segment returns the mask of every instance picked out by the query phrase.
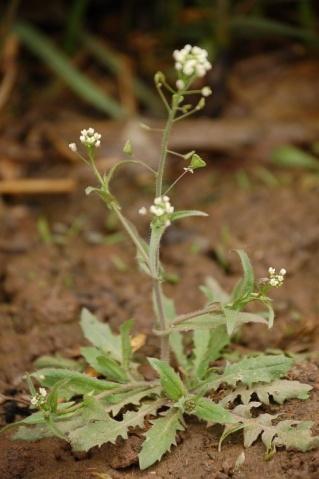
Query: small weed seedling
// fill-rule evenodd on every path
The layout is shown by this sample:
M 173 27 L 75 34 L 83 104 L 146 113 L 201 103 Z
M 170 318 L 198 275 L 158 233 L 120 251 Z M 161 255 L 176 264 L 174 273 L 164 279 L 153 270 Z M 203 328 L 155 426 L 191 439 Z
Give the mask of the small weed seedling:
M 86 194 L 96 193 L 118 219 L 136 248 L 138 265 L 152 282 L 155 321 L 154 330 L 160 341 L 161 358 L 146 358 L 158 378 L 152 381 L 145 380 L 134 357 L 134 343 L 131 338 L 132 320 L 122 323 L 119 335 L 113 333 L 108 325 L 102 323 L 86 309 L 82 311 L 81 324 L 84 336 L 92 345 L 80 349 L 83 359 L 78 362 L 56 357 L 46 357 L 38 361 L 39 369 L 27 378 L 30 390 L 32 414 L 18 423 L 19 427 L 14 435 L 15 439 L 33 440 L 54 435 L 69 442 L 74 450 L 85 451 L 108 442 L 115 443 L 118 438 L 126 439 L 133 428 L 142 428 L 145 438 L 139 454 L 139 467 L 145 469 L 152 465 L 176 444 L 176 435 L 187 427 L 187 416 L 193 415 L 210 425 L 218 424 L 225 427 L 220 439 L 220 446 L 227 435 L 243 430 L 244 446 L 249 448 L 260 436 L 269 458 L 280 447 L 292 448 L 304 451 L 319 446 L 319 437 L 311 434 L 311 422 L 285 419 L 280 421 L 276 415 L 260 412 L 261 405 L 268 405 L 271 399 L 280 404 L 291 398 L 307 399 L 311 386 L 283 378 L 292 366 L 293 360 L 283 354 L 260 354 L 244 357 L 233 364 L 223 360 L 223 350 L 230 342 L 233 335 L 246 323 L 260 323 L 271 329 L 274 316 L 268 292 L 273 287 L 278 288 L 283 284 L 286 272 L 283 268 L 278 273 L 271 267 L 266 278 L 256 281 L 249 259 L 244 251 L 237 251 L 243 268 L 243 277 L 229 295 L 210 277 L 201 288 L 207 303 L 199 310 L 181 315 L 176 314 L 173 301 L 165 296 L 162 287 L 165 277 L 164 268 L 160 260 L 160 248 L 162 236 L 171 223 L 190 216 L 206 216 L 202 211 L 175 211 L 168 195 L 183 176 L 205 166 L 204 160 L 194 151 L 182 155 L 169 149 L 169 136 L 174 123 L 202 109 L 205 104 L 205 97 L 211 94 L 210 88 L 192 89 L 195 82 L 204 76 L 211 67 L 204 49 L 187 45 L 182 50 L 173 52 L 178 80 L 172 88 L 161 71 L 155 74 L 155 85 L 167 111 L 168 119 L 163 131 L 159 163 L 156 171 L 134 157 L 132 145 L 128 140 L 124 147 L 128 159 L 117 164 L 104 175 L 98 170 L 95 160 L 96 149 L 100 146 L 101 135 L 92 128 L 82 130 L 80 138 L 85 154 L 80 153 L 75 143 L 70 144 L 71 150 L 78 153 L 95 174 L 98 185 L 87 187 Z M 155 198 L 151 207 L 141 207 L 139 213 L 150 217 L 150 239 L 148 243 L 142 239 L 134 225 L 126 218 L 118 201 L 110 189 L 111 180 L 118 167 L 127 163 L 134 163 L 151 170 L 155 179 Z M 163 184 L 166 160 L 169 153 L 185 159 L 185 166 L 180 176 L 165 190 Z M 244 311 L 253 302 L 259 302 L 265 310 L 259 314 Z M 195 107 L 187 102 L 189 95 L 201 96 Z M 192 346 L 186 348 L 183 339 L 185 332 L 192 337 Z M 95 371 L 96 377 L 86 374 L 88 365 Z M 170 364 L 173 356 L 176 369 Z

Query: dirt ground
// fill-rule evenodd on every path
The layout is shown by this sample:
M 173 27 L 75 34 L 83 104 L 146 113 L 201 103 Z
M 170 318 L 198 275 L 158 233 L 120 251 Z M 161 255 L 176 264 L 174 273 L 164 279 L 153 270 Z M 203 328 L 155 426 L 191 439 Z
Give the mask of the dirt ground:
M 244 247 L 250 255 L 258 277 L 263 277 L 269 265 L 289 270 L 284 288 L 274 291 L 274 304 L 277 315 L 274 329 L 269 331 L 258 325 L 246 327 L 235 350 L 280 349 L 302 354 L 290 375 L 313 386 L 310 401 L 289 401 L 281 410 L 284 417 L 314 420 L 318 433 L 319 416 L 318 326 L 319 294 L 318 269 L 319 257 L 319 213 L 318 204 L 319 178 L 278 172 L 278 185 L 271 187 L 258 180 L 239 188 L 237 170 L 229 166 L 217 167 L 213 162 L 207 170 L 190 177 L 175 191 L 174 204 L 201 209 L 210 213 L 208 218 L 183 221 L 170 228 L 164 240 L 163 261 L 177 284 L 167 284 L 167 293 L 175 298 L 180 313 L 202 305 L 203 298 L 197 287 L 209 275 L 215 276 L 226 289 L 234 284 L 240 273 L 240 268 L 233 248 Z M 143 352 L 147 355 L 157 353 L 157 342 L 151 333 L 152 308 L 149 299 L 150 285 L 143 275 L 136 271 L 131 249 L 126 239 L 116 235 L 117 227 L 96 198 L 85 198 L 82 187 L 71 196 L 46 198 L 32 197 L 25 201 L 8 199 L 0 205 L 1 226 L 0 239 L 0 383 L 2 392 L 10 396 L 21 395 L 23 373 L 32 367 L 32 362 L 40 355 L 57 353 L 74 358 L 83 342 L 78 322 L 80 309 L 85 306 L 117 330 L 121 321 L 135 317 L 135 332 L 148 334 Z M 271 461 L 264 461 L 262 445 L 258 443 L 245 452 L 246 460 L 238 470 L 234 469 L 235 461 L 243 449 L 240 433 L 225 441 L 221 454 L 216 447 L 220 431 L 189 419 L 189 428 L 178 437 L 179 445 L 158 464 L 141 473 L 136 465 L 141 433 L 136 431 L 125 444 L 107 445 L 84 454 L 73 454 L 68 444 L 56 439 L 44 440 L 33 443 L 11 442 L 9 433 L 0 436 L 0 479 L 84 479 L 105 478 L 244 479 L 317 479 L 319 475 L 319 451 L 304 453 L 279 451 Z M 117 186 L 130 217 L 138 222 L 142 233 L 147 235 L 146 225 L 136 213 L 141 204 L 149 202 L 151 197 L 144 187 L 141 199 L 138 194 L 138 181 L 128 178 Z M 2 402 L 1 423 L 11 422 L 28 412 L 13 400 Z M 39 233 L 39 216 L 45 217 L 60 240 L 58 245 Z M 271 405 L 270 412 L 276 412 L 279 407 Z M 248 171 L 248 178 L 254 177 L 254 171 Z

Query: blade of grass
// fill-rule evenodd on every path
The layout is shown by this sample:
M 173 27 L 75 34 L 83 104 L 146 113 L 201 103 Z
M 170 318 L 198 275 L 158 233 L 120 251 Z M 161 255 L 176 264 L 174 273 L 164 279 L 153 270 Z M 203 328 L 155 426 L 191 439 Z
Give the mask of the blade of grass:
M 65 51 L 72 54 L 75 50 L 80 31 L 81 31 L 83 23 L 89 4 L 90 0 L 73 0 L 71 7 L 67 16 L 65 35 L 64 45 Z
M 36 55 L 54 71 L 59 77 L 63 79 L 68 86 L 82 98 L 99 110 L 110 115 L 112 118 L 119 118 L 123 117 L 125 113 L 123 109 L 115 100 L 108 96 L 98 87 L 72 65 L 69 58 L 63 53 L 44 35 L 32 26 L 24 22 L 20 22 L 14 25 L 14 30 L 22 42 Z
M 88 51 L 104 66 L 112 73 L 116 75 L 120 74 L 124 69 L 125 67 L 122 59 L 116 52 L 103 42 L 98 39 L 94 36 L 84 32 L 82 32 L 81 37 L 83 44 Z M 133 83 L 136 95 L 144 105 L 148 107 L 151 111 L 156 112 L 161 111 L 161 105 L 157 97 L 145 83 L 134 76 Z
M 275 35 L 295 38 L 310 43 L 314 46 L 319 47 L 319 37 L 311 31 L 282 23 L 277 21 L 255 16 L 243 16 L 239 15 L 233 17 L 230 22 L 231 28 L 235 33 L 247 36 L 250 35 Z

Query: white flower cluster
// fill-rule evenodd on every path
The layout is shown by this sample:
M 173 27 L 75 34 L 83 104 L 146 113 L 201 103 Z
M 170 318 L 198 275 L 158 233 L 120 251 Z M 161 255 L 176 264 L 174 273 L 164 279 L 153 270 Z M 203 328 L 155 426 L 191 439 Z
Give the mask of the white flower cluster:
M 170 226 L 171 222 L 170 220 L 170 216 L 174 211 L 174 207 L 171 205 L 169 196 L 160 196 L 154 199 L 154 202 L 149 209 L 149 211 L 154 217 L 159 218 L 163 221 L 166 227 Z M 139 209 L 139 214 L 143 215 L 147 215 L 147 208 L 143 207 Z
M 175 50 L 173 54 L 173 58 L 175 59 L 175 69 L 188 77 L 194 75 L 198 77 L 203 77 L 207 71 L 211 69 L 212 65 L 207 58 L 208 54 L 206 50 L 201 48 L 197 46 L 192 46 L 188 44 L 180 50 Z
M 284 282 L 284 278 L 286 274 L 286 270 L 284 268 L 280 269 L 279 274 L 277 274 L 275 268 L 271 267 L 270 266 L 268 270 L 269 276 L 269 277 L 268 281 L 269 285 L 274 287 L 278 287 L 282 286 L 283 282 Z
M 31 397 L 30 402 L 32 406 L 38 407 L 45 403 L 46 402 L 47 392 L 45 388 L 40 387 L 38 393 L 34 396 Z
M 85 129 L 81 130 L 80 140 L 82 144 L 86 146 L 90 146 L 99 147 L 101 143 L 101 134 L 97 132 L 92 128 L 87 128 L 89 129 Z M 72 149 L 70 145 L 69 145 L 71 149 Z

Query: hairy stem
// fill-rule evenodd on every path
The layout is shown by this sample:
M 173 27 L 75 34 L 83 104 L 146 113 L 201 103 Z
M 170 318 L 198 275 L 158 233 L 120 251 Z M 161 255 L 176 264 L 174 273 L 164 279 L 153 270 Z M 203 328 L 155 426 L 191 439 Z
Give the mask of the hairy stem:
M 163 298 L 160 281 L 158 279 L 154 279 L 153 289 L 154 293 L 154 298 L 156 305 L 160 329 L 161 331 L 165 331 L 168 327 L 167 322 L 165 315 L 163 303 Z M 169 362 L 170 358 L 169 340 L 168 336 L 163 335 L 160 339 L 161 345 L 161 359 Z
M 113 203 L 112 208 L 119 220 L 134 244 L 141 255 L 148 265 L 148 263 L 149 259 L 146 252 L 134 230 L 121 212 L 119 206 Z
M 173 95 L 171 107 L 168 111 L 168 117 L 166 125 L 163 132 L 159 165 L 156 180 L 156 195 L 157 197 L 162 195 L 165 166 L 168 152 L 168 144 L 170 135 L 177 109 L 179 98 Z M 165 331 L 168 327 L 167 320 L 165 316 L 164 306 L 160 274 L 160 263 L 159 259 L 160 241 L 158 241 L 155 250 L 150 253 L 155 257 L 149 261 L 151 263 L 155 263 L 156 266 L 153 272 L 153 288 L 155 307 L 161 331 Z M 161 359 L 169 362 L 170 358 L 169 337 L 167 336 L 161 336 Z M 152 243 L 156 233 L 154 228 L 152 230 L 150 243 Z
M 164 175 L 166 160 L 168 152 L 168 145 L 170 133 L 173 125 L 174 119 L 176 112 L 176 101 L 173 100 L 173 105 L 169 112 L 167 122 L 163 132 L 161 147 L 161 153 L 158 171 L 156 181 L 156 197 L 161 196 L 162 192 Z

